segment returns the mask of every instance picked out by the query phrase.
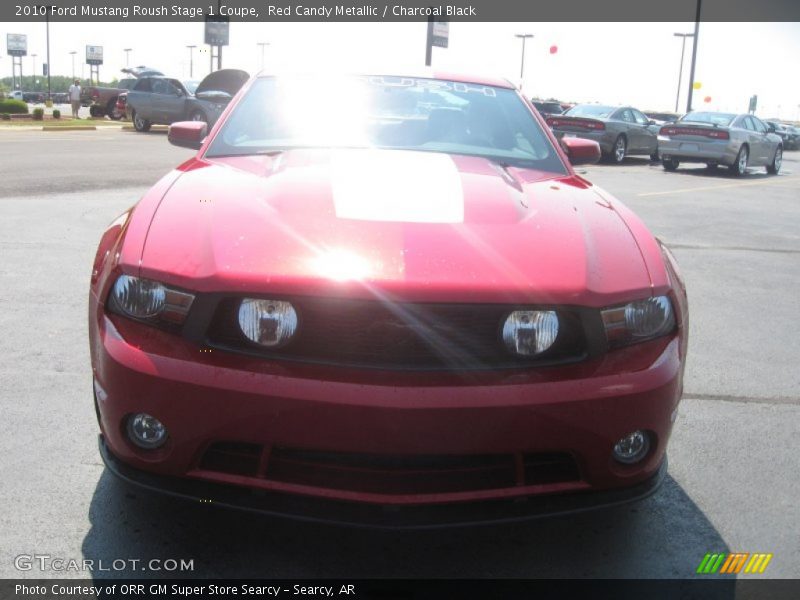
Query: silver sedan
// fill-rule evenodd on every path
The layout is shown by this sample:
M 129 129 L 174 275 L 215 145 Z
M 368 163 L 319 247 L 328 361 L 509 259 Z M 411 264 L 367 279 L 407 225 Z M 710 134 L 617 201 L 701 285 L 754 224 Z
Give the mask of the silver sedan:
M 658 160 L 658 125 L 636 108 L 624 106 L 620 107 L 590 104 L 582 104 L 572 108 L 562 115 L 554 115 L 547 118 L 547 122 L 557 137 L 572 136 L 590 139 L 598 142 L 605 157 L 615 163 L 622 163 L 627 155 L 643 155 L 650 156 L 652 160 Z
M 744 175 L 749 167 L 766 167 L 768 173 L 777 174 L 781 168 L 783 147 L 781 138 L 769 126 L 753 115 L 715 112 L 691 112 L 674 123 L 663 126 L 659 133 L 659 150 L 664 168 L 673 172 L 682 162 L 705 163 L 710 170 L 720 165 L 727 166 L 734 175 Z

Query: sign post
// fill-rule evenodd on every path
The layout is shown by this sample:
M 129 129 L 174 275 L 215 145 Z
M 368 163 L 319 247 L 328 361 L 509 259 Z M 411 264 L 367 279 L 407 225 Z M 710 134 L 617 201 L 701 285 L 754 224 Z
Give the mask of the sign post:
M 93 81 L 99 85 L 99 66 L 103 64 L 103 46 L 86 45 L 86 64 L 90 65 L 90 83 Z
M 756 95 L 752 95 L 749 101 L 749 108 L 748 110 L 750 114 L 754 114 L 756 110 L 757 106 L 758 96 Z
M 217 58 L 217 70 L 222 69 L 222 47 L 229 45 L 229 19 L 220 17 L 207 17 L 205 24 L 205 44 L 210 45 L 210 70 L 214 72 L 214 59 Z
M 7 55 L 12 58 L 12 89 L 22 89 L 22 57 L 27 56 L 27 36 L 23 34 L 9 34 L 7 36 Z M 17 72 L 19 72 L 19 85 L 17 82 Z

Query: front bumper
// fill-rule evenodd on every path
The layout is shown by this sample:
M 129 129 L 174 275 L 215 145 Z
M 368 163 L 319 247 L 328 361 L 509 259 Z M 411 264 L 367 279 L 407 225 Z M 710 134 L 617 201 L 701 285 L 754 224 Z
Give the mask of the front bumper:
M 142 473 L 151 482 L 181 481 L 179 491 L 185 486 L 212 486 L 220 504 L 238 504 L 226 497 L 259 494 L 274 498 L 278 506 L 311 508 L 317 501 L 338 507 L 348 522 L 365 513 L 391 506 L 400 511 L 430 508 L 441 522 L 451 520 L 441 513 L 461 514 L 461 506 L 478 502 L 509 506 L 516 501 L 542 499 L 547 513 L 573 510 L 571 496 L 590 498 L 608 492 L 611 498 L 641 495 L 641 487 L 659 473 L 682 389 L 683 359 L 679 335 L 633 346 L 572 365 L 464 374 L 350 369 L 285 363 L 202 348 L 174 334 L 108 315 L 94 304 L 90 336 L 99 423 L 108 452 L 118 473 Z M 386 457 L 459 458 L 510 456 L 517 460 L 517 481 L 495 486 L 479 480 L 477 488 L 439 489 L 365 489 L 320 482 L 316 464 L 294 479 L 269 476 L 272 449 L 306 452 Z M 246 475 L 209 467 L 204 459 L 216 444 L 230 442 L 259 447 L 262 458 L 257 471 Z M 139 411 L 154 415 L 168 427 L 169 439 L 161 449 L 145 451 L 133 445 L 125 433 L 126 418 Z M 570 457 L 577 476 L 555 480 L 527 479 L 523 457 L 549 453 Z M 636 429 L 650 432 L 653 444 L 646 458 L 634 466 L 614 462 L 610 452 L 618 439 Z M 279 515 L 292 510 L 267 509 Z
M 295 520 L 382 529 L 421 529 L 516 522 L 572 514 L 617 506 L 647 498 L 659 489 L 667 473 L 667 460 L 665 456 L 655 473 L 636 485 L 619 490 L 551 495 L 535 497 L 440 505 L 393 506 L 371 505 L 266 492 L 196 480 L 158 475 L 134 468 L 119 460 L 109 449 L 104 437 L 99 435 L 99 448 L 103 461 L 111 473 L 130 484 L 154 492 L 194 502 Z

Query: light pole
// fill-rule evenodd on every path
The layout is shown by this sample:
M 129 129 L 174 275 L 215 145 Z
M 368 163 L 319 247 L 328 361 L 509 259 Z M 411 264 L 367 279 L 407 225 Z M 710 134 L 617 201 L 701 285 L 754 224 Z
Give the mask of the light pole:
M 34 54 L 31 54 L 33 65 L 33 78 L 32 85 L 33 91 L 36 91 L 36 74 L 37 76 L 36 67 L 36 60 L 37 54 L 33 53 Z
M 75 75 L 75 56 L 77 53 L 77 51 L 70 51 L 69 54 L 71 55 L 72 63 L 72 77 L 74 83 Z
M 532 38 L 535 36 L 532 34 L 515 34 L 515 38 L 519 38 L 522 40 L 521 55 L 520 80 L 520 91 L 523 87 L 524 75 L 524 70 L 525 48 L 527 38 Z
M 126 56 L 126 67 L 129 67 L 129 54 L 132 50 L 132 48 L 126 48 L 122 50 L 125 52 Z
M 697 49 L 699 36 L 699 29 L 701 13 L 701 8 L 702 0 L 697 0 L 696 11 L 695 29 L 693 36 L 693 47 L 688 94 L 687 103 L 687 113 L 692 111 L 692 101 L 694 81 Z
M 682 78 L 682 71 L 684 60 L 685 46 L 685 42 L 687 37 L 694 37 L 694 34 L 688 33 L 674 33 L 675 37 L 682 37 L 682 47 L 680 63 L 678 84 L 675 107 L 675 112 L 677 113 L 679 109 L 679 100 Z
M 265 56 L 265 47 L 270 45 L 270 43 L 268 42 L 258 42 L 256 46 L 260 46 L 261 50 L 261 70 L 265 69 L 264 68 Z
M 189 77 L 193 79 L 193 50 L 198 46 L 194 45 L 187 45 L 186 48 L 189 49 L 190 65 L 189 63 L 190 68 L 190 72 Z

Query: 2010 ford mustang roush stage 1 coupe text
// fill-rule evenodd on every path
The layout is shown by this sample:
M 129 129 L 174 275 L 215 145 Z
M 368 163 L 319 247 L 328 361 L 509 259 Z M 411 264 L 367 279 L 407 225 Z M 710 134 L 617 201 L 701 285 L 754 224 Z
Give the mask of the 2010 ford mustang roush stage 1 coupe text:
M 101 452 L 108 468 L 130 482 L 176 495 L 279 515 L 379 526 L 425 526 L 524 518 L 614 504 L 653 493 L 666 472 L 665 451 L 682 390 L 688 327 L 686 292 L 672 255 L 626 206 L 573 171 L 572 165 L 600 159 L 597 142 L 577 138 L 555 139 L 541 118 L 508 81 L 425 74 L 406 76 L 255 76 L 244 86 L 209 133 L 204 122 L 174 123 L 168 138 L 175 144 L 199 149 L 195 156 L 162 178 L 103 234 L 92 271 L 89 316 L 91 352 Z

